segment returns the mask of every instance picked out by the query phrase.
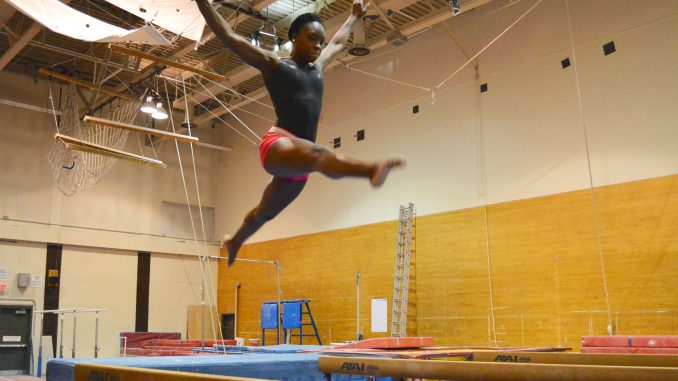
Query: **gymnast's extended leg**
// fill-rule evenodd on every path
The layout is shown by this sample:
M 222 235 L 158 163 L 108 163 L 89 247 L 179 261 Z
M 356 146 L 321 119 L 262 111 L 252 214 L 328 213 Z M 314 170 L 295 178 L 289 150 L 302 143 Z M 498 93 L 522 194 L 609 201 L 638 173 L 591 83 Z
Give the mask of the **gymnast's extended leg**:
M 232 238 L 225 240 L 223 244 L 228 253 L 228 265 L 232 265 L 243 242 L 258 230 L 264 224 L 276 216 L 296 198 L 300 194 L 306 183 L 306 180 L 289 180 L 274 176 L 265 189 L 259 204 L 246 215 L 241 226 Z
M 369 178 L 371 184 L 376 187 L 381 186 L 392 168 L 403 166 L 404 162 L 401 158 L 394 158 L 376 162 L 368 162 L 353 159 L 306 140 L 292 137 L 277 140 L 268 151 L 265 161 L 265 169 L 270 173 L 276 176 L 286 177 L 301 176 L 317 171 L 331 178 L 339 178 L 347 176 L 354 177 L 364 177 Z

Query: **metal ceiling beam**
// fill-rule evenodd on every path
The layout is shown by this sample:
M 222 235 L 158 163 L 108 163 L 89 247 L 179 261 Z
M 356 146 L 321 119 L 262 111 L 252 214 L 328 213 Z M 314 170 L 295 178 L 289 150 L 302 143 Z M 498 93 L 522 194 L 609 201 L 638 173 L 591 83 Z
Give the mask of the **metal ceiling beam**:
M 258 75 L 260 71 L 248 65 L 244 64 L 225 74 L 226 79 L 218 84 L 211 84 L 206 87 L 208 92 L 215 96 L 227 90 L 232 91 L 235 86 Z M 327 36 L 333 36 L 343 24 L 352 11 L 350 9 L 324 22 L 325 29 Z M 399 10 L 416 3 L 420 0 L 387 0 L 379 3 L 380 7 L 387 9 Z M 311 4 L 305 8 L 278 21 L 275 26 L 278 30 L 289 26 L 295 16 L 304 12 L 314 10 L 315 4 Z M 196 102 L 203 102 L 211 98 L 201 89 L 190 95 Z M 183 102 L 176 100 L 173 105 L 176 109 L 183 107 Z M 202 119 L 198 117 L 197 121 Z
M 91 90 L 97 91 L 108 94 L 111 96 L 116 97 L 127 100 L 132 101 L 135 99 L 130 97 L 125 94 L 110 90 L 106 88 L 103 88 L 99 85 L 95 83 L 92 83 L 75 78 L 41 68 L 37 71 L 43 75 L 52 77 L 60 80 L 78 85 L 78 86 L 87 88 Z
M 15 12 L 15 8 L 5 2 L 0 2 L 0 26 L 3 26 L 11 19 Z
M 117 45 L 112 45 L 110 51 L 127 55 L 131 55 L 169 66 L 199 74 L 204 77 L 218 81 L 223 80 L 223 76 L 214 73 L 199 69 L 161 57 L 137 51 Z
M 176 57 L 180 57 L 184 56 L 189 53 L 195 49 L 195 42 L 190 42 L 176 50 L 173 55 Z M 262 10 L 275 2 L 277 0 L 260 0 L 253 5 L 253 9 L 258 12 Z M 245 20 L 250 17 L 250 16 L 243 12 L 244 13 L 239 13 L 235 19 L 229 19 L 228 21 L 231 26 L 239 23 Z M 215 36 L 211 31 L 205 34 L 201 40 L 201 44 L 204 44 L 209 41 L 215 37 Z
M 62 54 L 67 56 L 71 56 L 77 58 L 100 64 L 104 64 L 105 60 L 97 57 L 93 55 L 78 52 L 60 47 L 41 42 L 39 41 L 33 40 L 29 41 L 28 45 L 40 48 Z M 124 65 L 113 62 L 108 62 L 107 65 L 122 70 L 126 70 L 132 72 L 138 73 L 138 71 L 128 67 Z M 8 33 L 5 32 L 0 32 L 0 35 Z
M 16 56 L 42 29 L 42 25 L 34 21 L 31 26 L 0 58 L 0 71 L 4 69 Z M 67 4 L 71 2 L 71 0 L 61 0 L 62 3 Z
M 400 28 L 401 32 L 406 35 L 411 35 L 441 22 L 445 21 L 454 16 L 452 12 L 447 9 L 443 9 L 405 25 Z M 236 82 L 235 78 L 240 79 L 246 73 L 248 74 L 254 72 L 254 75 L 258 74 L 258 70 L 252 68 L 246 65 L 242 65 L 245 67 L 240 67 L 227 74 L 224 82 L 232 86 L 252 77 L 243 79 L 239 82 Z M 229 107 L 232 110 L 242 107 L 250 103 L 254 100 L 264 98 L 267 94 L 265 86 L 246 95 L 249 97 Z M 418 2 L 418 0 L 394 0 L 380 3 L 380 7 L 384 9 L 398 10 Z M 195 123 L 200 124 L 206 122 L 218 116 L 228 113 L 226 109 L 222 107 L 212 111 L 212 113 L 204 114 L 195 118 Z M 492 0 L 471 0 L 463 4 L 464 8 L 464 12 L 483 5 L 490 2 Z M 385 35 L 367 43 L 370 49 L 375 50 L 388 44 L 386 37 Z M 339 15 L 332 20 L 342 19 L 342 23 L 348 15 L 349 10 Z M 356 57 L 347 55 L 343 58 L 343 62 L 350 61 Z M 337 59 L 326 68 L 331 68 L 341 63 Z M 215 95 L 226 90 L 220 87 L 217 92 L 211 91 Z M 191 96 L 196 100 L 203 96 L 199 94 L 195 94 Z M 240 70 L 240 77 L 230 75 Z
M 216 83 L 207 85 L 208 92 L 217 95 L 227 90 L 234 91 L 234 86 L 251 78 L 257 75 L 260 72 L 248 65 L 243 65 L 233 70 L 225 75 L 226 78 Z M 296 10 L 291 14 L 277 21 L 274 25 L 277 30 L 289 27 L 295 16 L 308 12 L 315 11 L 316 4 L 315 2 Z M 201 103 L 211 98 L 201 89 L 190 95 L 195 101 Z M 173 108 L 183 109 L 185 103 L 179 99 L 174 101 Z M 326 0 L 323 5 L 326 6 L 337 0 Z M 212 33 L 208 32 L 212 39 L 216 36 Z M 259 9 L 255 5 L 255 10 L 259 11 L 266 7 Z M 275 0 L 269 2 L 271 5 Z
M 42 30 L 42 26 L 39 24 L 34 22 L 29 28 L 0 58 L 0 70 L 2 70 L 15 58 L 18 53 L 22 51 L 25 46 Z
M 125 89 L 146 79 L 162 68 L 164 69 L 162 64 L 152 63 L 142 69 L 141 73 L 130 81 L 130 85 L 126 86 L 123 84 L 115 88 L 115 91 L 120 92 L 127 90 Z M 173 50 L 168 56 L 176 58 L 180 58 L 187 55 L 195 49 L 196 43 L 197 42 L 191 41 Z M 255 10 L 260 10 L 273 3 L 276 0 L 259 0 L 254 5 Z M 235 18 L 229 21 L 229 23 L 234 24 L 243 21 L 250 16 L 241 13 Z M 202 44 L 214 37 L 213 33 L 209 32 L 203 35 Z M 94 105 L 94 109 L 106 103 L 111 97 L 106 97 Z

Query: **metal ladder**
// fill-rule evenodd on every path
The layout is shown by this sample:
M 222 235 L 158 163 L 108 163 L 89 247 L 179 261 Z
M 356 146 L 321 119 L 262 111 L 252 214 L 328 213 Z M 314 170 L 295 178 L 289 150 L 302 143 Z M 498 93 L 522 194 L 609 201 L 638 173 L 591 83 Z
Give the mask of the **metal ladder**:
M 410 272 L 411 249 L 411 245 L 413 238 L 413 227 L 415 215 L 414 205 L 411 202 L 407 207 L 401 205 L 400 209 L 398 231 L 398 240 L 396 252 L 396 259 L 394 283 L 391 337 L 404 337 L 407 333 L 406 327 L 407 321 L 408 296 Z

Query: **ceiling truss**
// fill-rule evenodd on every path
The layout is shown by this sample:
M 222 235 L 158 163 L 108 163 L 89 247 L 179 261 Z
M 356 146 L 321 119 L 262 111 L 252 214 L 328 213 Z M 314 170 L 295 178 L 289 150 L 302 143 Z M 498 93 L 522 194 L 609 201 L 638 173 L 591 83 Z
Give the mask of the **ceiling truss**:
M 36 76 L 39 71 L 53 77 L 65 76 L 84 86 L 96 89 L 97 93 L 83 99 L 87 106 L 82 112 L 98 109 L 117 97 L 141 96 L 139 92 L 131 94 L 130 89 L 153 86 L 153 77 L 159 74 L 172 78 L 183 78 L 194 104 L 197 124 L 206 123 L 229 112 L 213 101 L 214 97 L 230 100 L 229 110 L 237 109 L 266 96 L 266 91 L 258 71 L 246 65 L 235 55 L 226 50 L 207 27 L 200 45 L 166 31 L 162 32 L 173 44 L 168 47 L 152 47 L 136 44 L 116 44 L 92 43 L 74 40 L 47 30 L 0 0 L 0 69 L 22 71 Z M 262 21 L 275 26 L 278 36 L 285 38 L 288 27 L 294 17 L 305 12 L 316 12 L 323 18 L 327 35 L 332 37 L 351 12 L 352 0 L 245 0 L 241 2 L 232 0 L 222 2 L 218 9 L 237 33 L 247 36 L 262 26 Z M 446 0 L 374 0 L 367 18 L 370 23 L 364 44 L 372 50 L 376 50 L 388 44 L 387 37 L 396 31 L 405 35 L 410 35 L 453 17 Z M 99 19 L 123 27 L 144 25 L 144 21 L 101 0 L 60 0 L 72 7 Z M 467 11 L 489 2 L 490 0 L 462 0 L 462 10 Z M 175 99 L 174 91 L 167 95 L 174 108 L 181 109 L 185 107 L 183 99 Z M 350 61 L 353 57 L 345 53 L 342 62 Z

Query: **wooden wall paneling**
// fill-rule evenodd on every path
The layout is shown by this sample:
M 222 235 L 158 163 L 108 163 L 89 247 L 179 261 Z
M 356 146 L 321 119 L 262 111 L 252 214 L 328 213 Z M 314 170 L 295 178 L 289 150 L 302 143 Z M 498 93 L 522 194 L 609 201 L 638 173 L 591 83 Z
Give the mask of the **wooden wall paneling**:
M 416 217 L 416 266 L 412 287 L 414 291 L 408 334 L 435 337 L 435 345 L 494 345 L 490 308 L 490 280 L 494 305 L 494 317 L 498 344 L 509 346 L 567 346 L 579 349 L 581 335 L 605 335 L 608 322 L 598 241 L 599 230 L 613 322 L 616 332 L 627 334 L 676 334 L 678 327 L 678 295 L 675 286 L 678 282 L 678 175 L 594 188 L 598 227 L 590 189 Z M 324 341 L 333 342 L 355 339 L 356 271 L 362 272 L 360 327 L 366 338 L 390 335 L 370 332 L 370 298 L 389 299 L 389 328 L 395 257 L 397 221 L 382 223 L 246 245 L 240 254 L 242 258 L 279 260 L 283 267 L 281 283 L 284 299 L 312 298 L 311 308 Z M 242 283 L 238 323 L 240 336 L 259 337 L 260 302 L 275 299 L 275 269 L 239 263 L 227 270 L 222 264 L 219 273 L 219 311 L 232 312 L 233 284 Z M 488 252 L 490 260 L 491 279 L 488 270 Z

